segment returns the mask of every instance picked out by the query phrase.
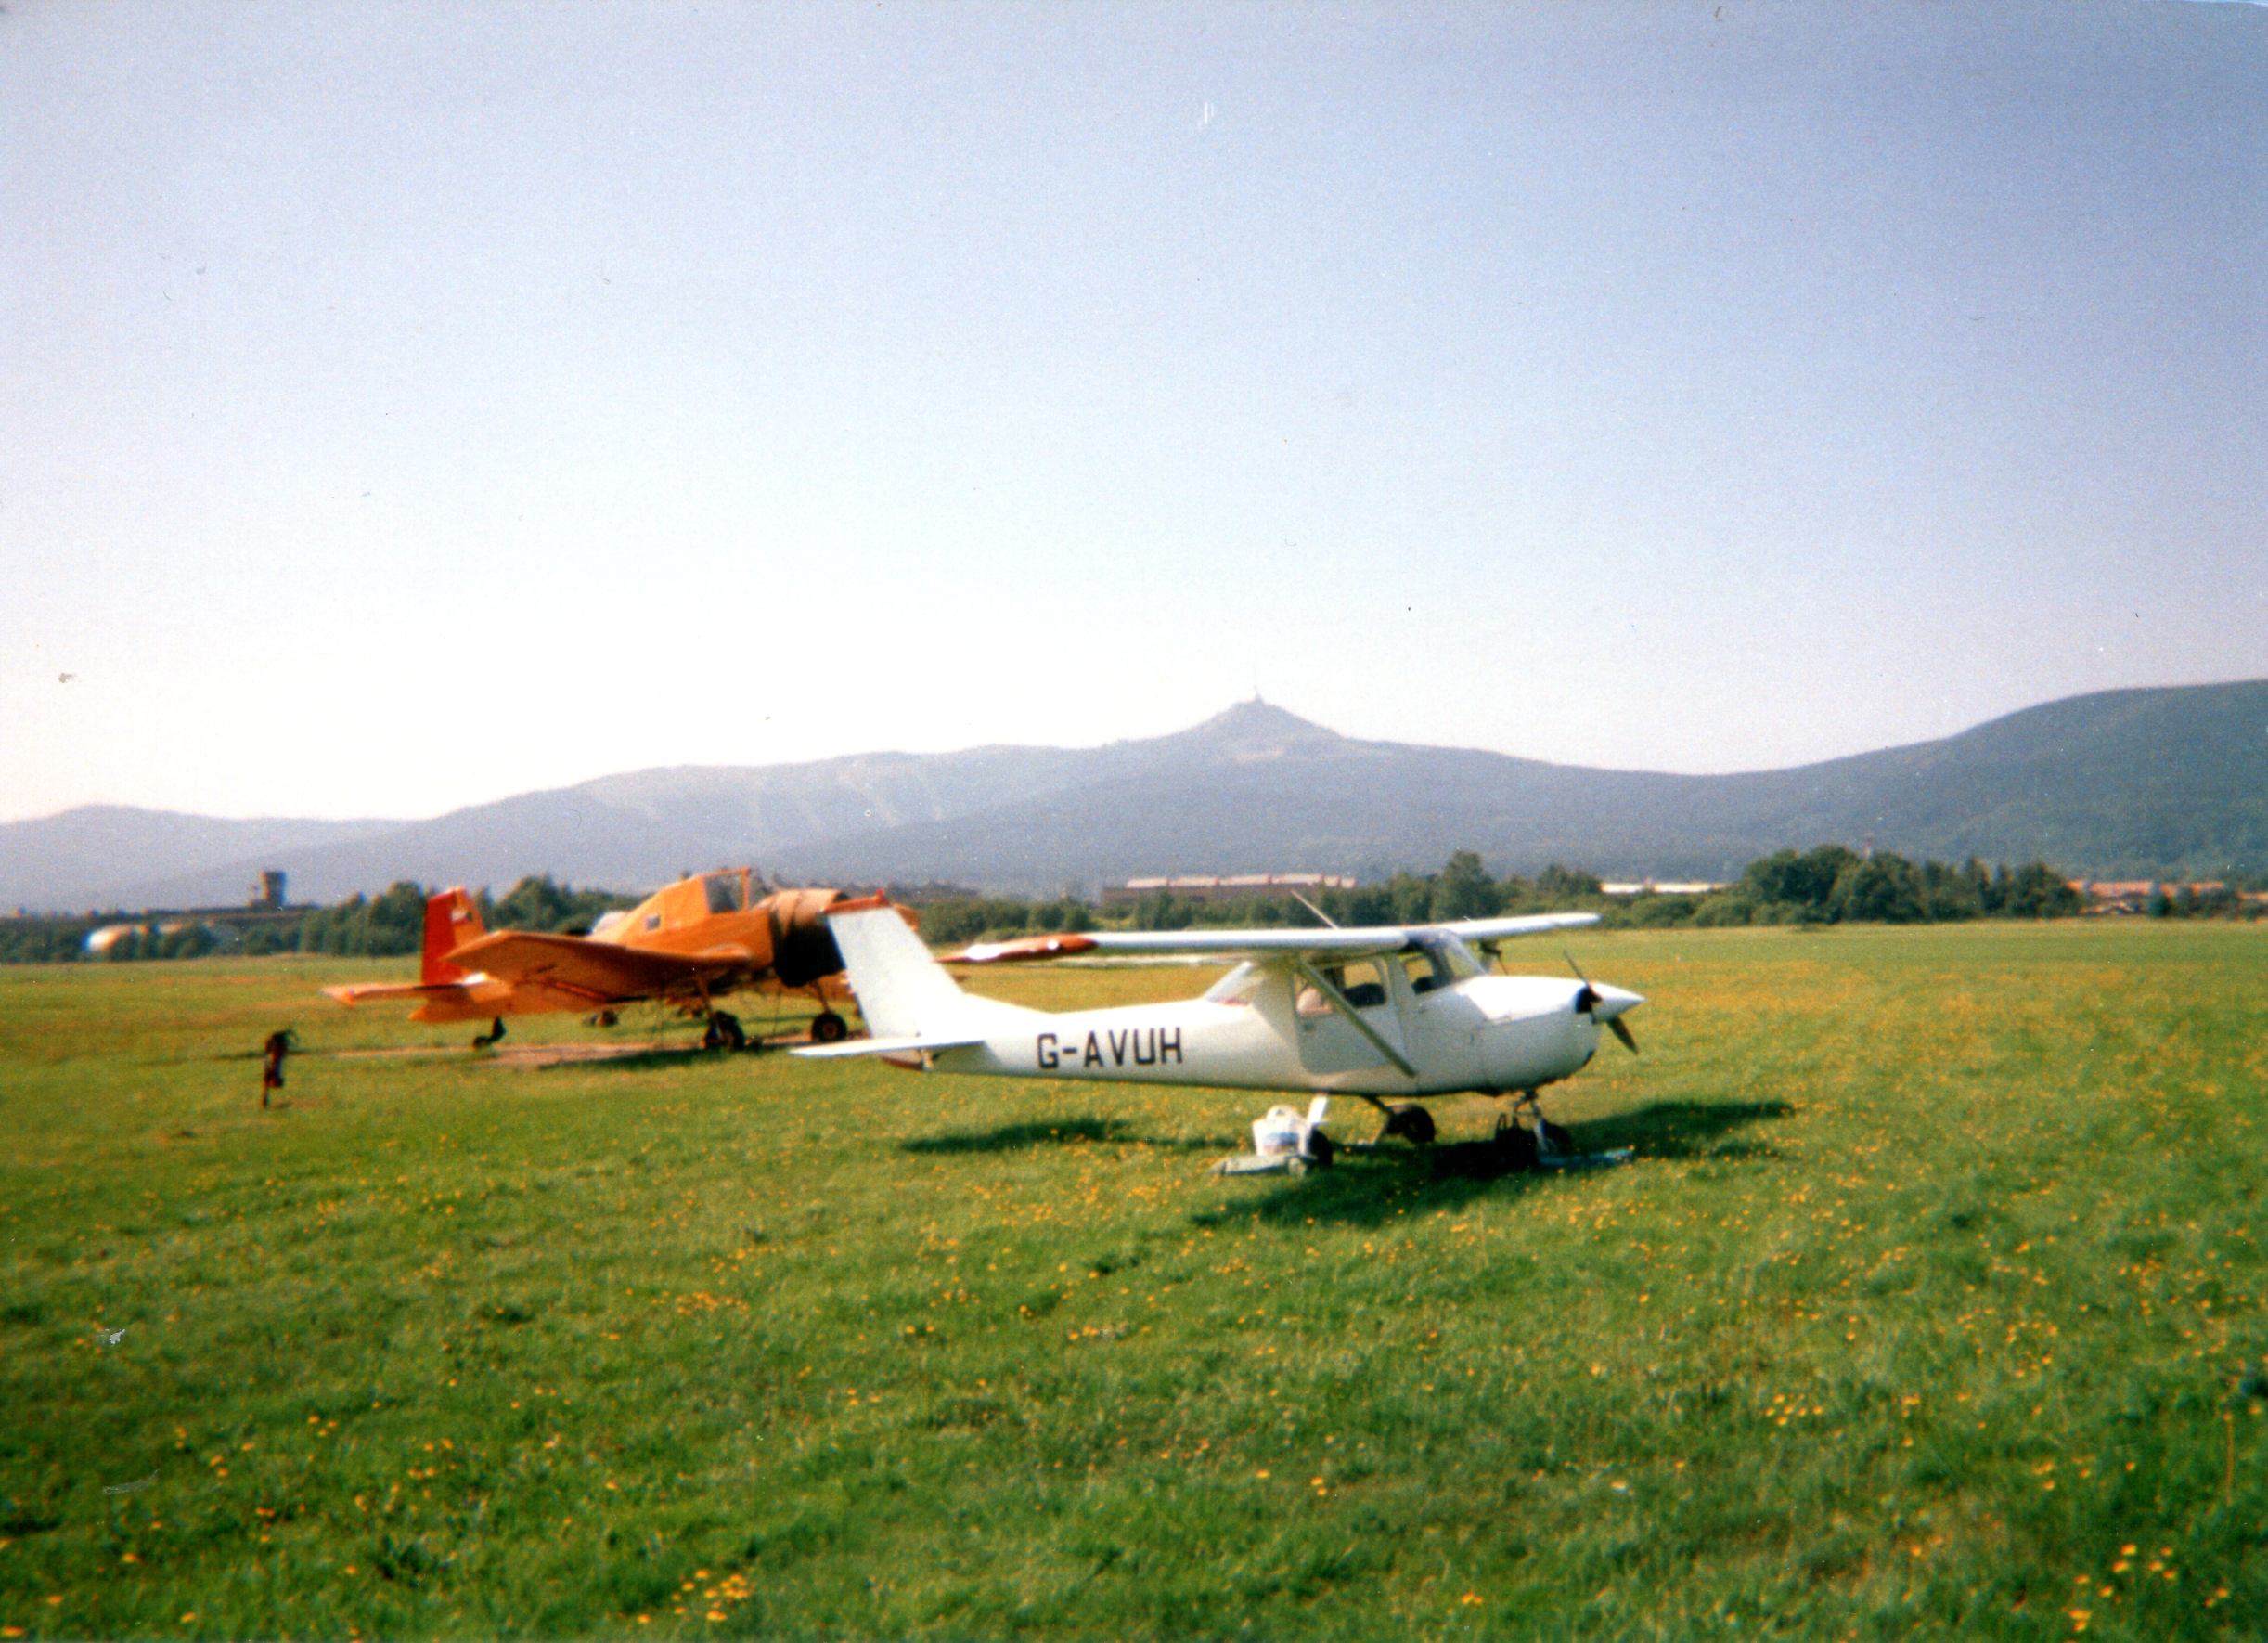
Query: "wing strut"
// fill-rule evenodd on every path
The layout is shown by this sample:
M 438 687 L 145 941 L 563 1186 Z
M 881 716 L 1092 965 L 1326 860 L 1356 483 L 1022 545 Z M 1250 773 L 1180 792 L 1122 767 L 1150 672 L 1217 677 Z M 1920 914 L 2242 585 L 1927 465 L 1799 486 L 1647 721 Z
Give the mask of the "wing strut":
M 1291 967 L 1303 979 L 1316 988 L 1332 1008 L 1347 1019 L 1382 1055 L 1406 1076 L 1414 1080 L 1418 1077 L 1416 1067 L 1368 1023 L 1339 990 L 1303 955 L 1294 954 Z

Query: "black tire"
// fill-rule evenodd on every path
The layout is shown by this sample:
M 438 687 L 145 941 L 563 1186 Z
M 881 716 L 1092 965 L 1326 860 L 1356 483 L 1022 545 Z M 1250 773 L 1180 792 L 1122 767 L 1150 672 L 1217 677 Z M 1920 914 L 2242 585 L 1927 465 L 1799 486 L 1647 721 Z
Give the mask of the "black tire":
M 1310 1132 L 1306 1156 L 1316 1168 L 1329 1168 L 1334 1164 L 1336 1147 L 1328 1136 L 1319 1130 Z
M 1540 1137 L 1540 1150 L 1547 1150 L 1564 1157 L 1572 1157 L 1575 1151 L 1571 1135 L 1565 1128 L 1548 1120 L 1539 1119 Z
M 844 1018 L 831 1011 L 826 1011 L 814 1017 L 808 1030 L 811 1042 L 824 1045 L 839 1042 L 847 1037 L 848 1028 Z
M 1419 1146 L 1431 1145 L 1436 1139 L 1437 1128 L 1431 1113 L 1416 1103 L 1398 1103 L 1389 1106 L 1386 1126 L 1387 1134 L 1401 1137 Z

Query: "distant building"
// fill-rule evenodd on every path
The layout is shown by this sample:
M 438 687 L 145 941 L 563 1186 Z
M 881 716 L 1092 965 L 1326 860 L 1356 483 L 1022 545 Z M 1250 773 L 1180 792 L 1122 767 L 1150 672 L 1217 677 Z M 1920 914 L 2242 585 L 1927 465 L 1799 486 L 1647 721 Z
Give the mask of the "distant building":
M 1648 879 L 1638 881 L 1622 881 L 1602 882 L 1600 887 L 1602 893 L 1611 896 L 1635 896 L 1648 893 L 1669 895 L 1706 895 L 1726 887 L 1723 883 L 1698 881 L 1657 881 Z
M 1203 902 L 1240 901 L 1259 899 L 1289 899 L 1298 895 L 1310 896 L 1328 890 L 1352 891 L 1358 885 L 1352 876 L 1308 873 L 1288 873 L 1237 875 L 1186 875 L 1132 878 L 1120 885 L 1103 886 L 1101 904 L 1105 910 L 1131 907 L 1151 895 L 1165 893 L 1184 900 Z
M 256 926 L 284 927 L 297 925 L 313 908 L 290 904 L 286 896 L 287 873 L 280 870 L 264 870 L 245 903 L 236 906 L 145 910 L 90 929 L 84 939 L 84 951 L 100 957 L 128 935 L 165 937 L 201 925 L 220 950 L 232 951 L 241 946 L 245 929 Z

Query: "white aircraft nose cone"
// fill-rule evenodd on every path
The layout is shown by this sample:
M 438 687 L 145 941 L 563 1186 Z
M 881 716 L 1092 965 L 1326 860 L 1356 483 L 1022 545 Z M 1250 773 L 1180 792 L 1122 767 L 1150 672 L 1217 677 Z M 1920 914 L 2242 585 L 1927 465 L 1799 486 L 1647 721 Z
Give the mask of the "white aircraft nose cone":
M 1592 990 L 1597 1000 L 1591 1013 L 1596 1020 L 1603 1022 L 1613 1020 L 1630 1009 L 1645 1003 L 1643 995 L 1612 986 L 1594 985 Z

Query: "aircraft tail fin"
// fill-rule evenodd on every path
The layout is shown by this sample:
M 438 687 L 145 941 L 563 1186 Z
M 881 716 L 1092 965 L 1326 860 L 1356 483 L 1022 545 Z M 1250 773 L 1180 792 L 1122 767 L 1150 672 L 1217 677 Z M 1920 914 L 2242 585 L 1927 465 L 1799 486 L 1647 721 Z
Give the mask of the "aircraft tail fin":
M 430 895 L 426 904 L 421 951 L 420 982 L 428 986 L 464 980 L 470 972 L 448 962 L 446 954 L 487 933 L 476 906 L 461 886 Z
M 966 994 L 896 909 L 878 898 L 871 903 L 838 904 L 827 915 L 860 1011 L 875 1039 L 937 1039 L 962 1033 L 976 1017 L 1004 1006 Z

